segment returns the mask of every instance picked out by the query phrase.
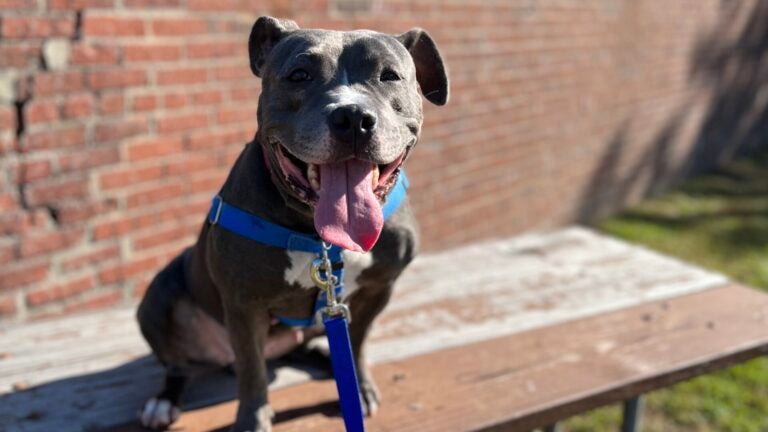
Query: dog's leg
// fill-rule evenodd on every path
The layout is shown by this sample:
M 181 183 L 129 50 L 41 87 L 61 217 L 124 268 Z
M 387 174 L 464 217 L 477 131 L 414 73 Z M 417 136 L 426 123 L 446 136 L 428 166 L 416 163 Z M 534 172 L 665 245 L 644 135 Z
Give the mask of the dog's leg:
M 390 299 L 393 287 L 391 283 L 372 286 L 363 286 L 351 296 L 349 305 L 352 318 L 350 325 L 350 337 L 357 368 L 363 407 L 366 415 L 372 415 L 376 413 L 381 401 L 380 394 L 369 369 L 364 344 L 369 331 L 374 320 L 384 308 Z
M 140 419 L 143 426 L 154 429 L 163 430 L 176 421 L 181 413 L 179 406 L 179 401 L 189 379 L 188 374 L 168 368 L 163 391 L 155 397 L 148 400 L 145 404 L 140 414 Z
M 236 419 L 230 432 L 271 432 L 272 411 L 268 404 L 267 392 L 268 380 L 265 352 L 264 352 L 270 326 L 270 318 L 266 308 L 247 302 L 234 301 L 225 301 L 225 314 L 231 342 L 235 352 L 235 368 L 238 379 L 239 406 Z

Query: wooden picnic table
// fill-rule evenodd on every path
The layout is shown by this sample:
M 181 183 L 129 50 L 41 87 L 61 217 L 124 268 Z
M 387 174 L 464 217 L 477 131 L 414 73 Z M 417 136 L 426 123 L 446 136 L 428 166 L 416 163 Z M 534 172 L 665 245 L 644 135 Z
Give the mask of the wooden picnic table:
M 733 283 L 722 276 L 576 226 L 562 230 L 479 244 L 420 257 L 405 275 L 388 310 L 376 325 L 369 351 L 375 363 L 374 372 L 385 399 L 378 415 L 367 422 L 368 431 L 524 431 L 544 426 L 554 431 L 557 420 L 609 403 L 627 401 L 625 431 L 634 428 L 640 394 L 765 353 L 768 348 L 768 295 Z M 119 431 L 140 431 L 134 420 L 136 409 L 161 386 L 161 373 L 136 330 L 130 307 L 106 312 L 8 328 L 0 333 L 0 351 L 7 351 L 0 364 L 0 422 L 12 431 L 107 429 Z M 281 362 L 276 365 L 270 400 L 276 412 L 275 431 L 343 431 L 337 408 L 334 383 L 330 379 L 308 380 L 311 376 L 322 377 L 324 372 Z M 186 401 L 186 410 L 174 430 L 226 430 L 236 411 L 234 378 L 223 374 L 211 376 L 192 386 Z M 10 388 L 21 381 L 28 389 L 14 392 Z

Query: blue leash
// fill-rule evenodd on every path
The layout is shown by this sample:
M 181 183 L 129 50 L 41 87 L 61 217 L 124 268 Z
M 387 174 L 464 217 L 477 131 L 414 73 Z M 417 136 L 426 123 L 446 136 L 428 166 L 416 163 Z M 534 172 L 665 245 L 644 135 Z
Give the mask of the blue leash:
M 324 318 L 324 324 L 329 343 L 333 372 L 335 379 L 345 427 L 347 432 L 361 432 L 365 430 L 364 426 L 363 413 L 358 380 L 351 345 L 346 317 L 342 316 Z
M 297 232 L 273 223 L 226 203 L 217 195 L 213 200 L 207 219 L 212 226 L 218 225 L 229 231 L 258 242 L 283 249 L 314 253 L 320 257 L 312 263 L 312 279 L 320 290 L 315 306 L 315 312 L 322 311 L 323 321 L 329 343 L 333 373 L 335 379 L 344 421 L 347 432 L 365 432 L 362 405 L 356 368 L 348 329 L 349 311 L 345 304 L 337 302 L 343 291 L 343 261 L 340 247 L 328 245 L 321 240 L 319 236 Z M 402 171 L 382 210 L 384 218 L 388 219 L 399 207 L 405 198 L 409 180 Z M 284 324 L 296 327 L 304 327 L 312 325 L 314 321 L 314 315 L 307 318 L 276 317 Z
M 348 328 L 349 310 L 346 305 L 338 302 L 335 294 L 339 281 L 332 272 L 332 265 L 327 252 L 332 248 L 323 241 L 323 248 L 322 257 L 313 263 L 311 273 L 312 280 L 320 289 L 326 293 L 327 304 L 323 309 L 323 320 L 329 344 L 333 373 L 335 379 L 345 427 L 347 432 L 365 432 L 362 405 L 358 380 Z

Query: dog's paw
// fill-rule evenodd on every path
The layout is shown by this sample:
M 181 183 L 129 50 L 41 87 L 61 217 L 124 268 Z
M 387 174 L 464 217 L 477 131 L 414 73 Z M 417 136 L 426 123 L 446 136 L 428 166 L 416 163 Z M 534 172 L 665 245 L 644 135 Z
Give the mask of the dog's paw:
M 230 427 L 229 432 L 272 432 L 272 419 L 274 416 L 274 412 L 269 405 L 264 405 L 253 413 L 252 417 L 243 419 L 240 418 Z M 255 419 L 256 424 L 253 423 Z
M 380 392 L 375 384 L 372 380 L 363 380 L 360 384 L 360 388 L 363 412 L 367 416 L 373 416 L 377 412 L 381 402 Z
M 140 414 L 140 418 L 141 424 L 145 427 L 160 430 L 166 430 L 171 424 L 177 420 L 180 415 L 181 411 L 178 407 L 174 406 L 169 400 L 165 399 L 151 398 L 146 403 Z

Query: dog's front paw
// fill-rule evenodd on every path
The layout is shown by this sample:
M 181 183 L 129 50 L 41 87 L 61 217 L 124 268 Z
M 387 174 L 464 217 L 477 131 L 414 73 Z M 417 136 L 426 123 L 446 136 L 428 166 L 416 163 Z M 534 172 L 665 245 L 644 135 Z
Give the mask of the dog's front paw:
M 272 432 L 272 418 L 274 417 L 274 413 L 269 405 L 263 405 L 250 416 L 246 416 L 246 418 L 238 418 L 228 432 Z
M 360 385 L 360 389 L 363 412 L 366 416 L 372 416 L 376 414 L 380 405 L 381 399 L 380 393 L 374 381 L 370 378 L 361 380 Z
M 151 398 L 146 402 L 144 407 L 140 414 L 140 419 L 141 423 L 144 427 L 159 430 L 166 430 L 171 424 L 177 420 L 181 412 L 179 408 L 173 405 L 169 400 L 160 398 Z

